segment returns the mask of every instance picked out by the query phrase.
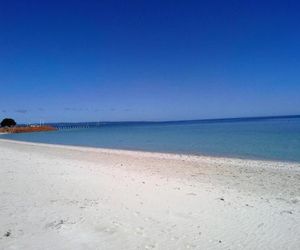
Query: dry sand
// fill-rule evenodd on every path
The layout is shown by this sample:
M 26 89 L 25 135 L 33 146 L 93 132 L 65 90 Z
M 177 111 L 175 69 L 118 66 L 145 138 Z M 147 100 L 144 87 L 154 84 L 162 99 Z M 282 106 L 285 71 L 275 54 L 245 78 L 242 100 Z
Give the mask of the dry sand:
M 0 249 L 40 250 L 81 249 L 228 249 L 300 249 L 300 164 L 248 160 L 137 152 L 47 145 L 0 140 Z

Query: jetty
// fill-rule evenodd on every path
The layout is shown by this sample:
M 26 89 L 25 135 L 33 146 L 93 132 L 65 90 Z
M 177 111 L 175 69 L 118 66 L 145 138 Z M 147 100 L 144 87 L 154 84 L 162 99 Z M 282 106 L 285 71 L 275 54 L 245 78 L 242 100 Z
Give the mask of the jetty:
M 58 129 L 52 126 L 46 125 L 42 125 L 44 126 L 22 126 L 8 127 L 0 128 L 0 133 L 23 133 L 38 132 L 55 131 Z

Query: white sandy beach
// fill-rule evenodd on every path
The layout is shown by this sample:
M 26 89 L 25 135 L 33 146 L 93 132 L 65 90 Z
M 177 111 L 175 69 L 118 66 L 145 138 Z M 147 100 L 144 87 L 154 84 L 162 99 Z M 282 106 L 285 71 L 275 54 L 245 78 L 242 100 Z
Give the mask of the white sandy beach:
M 300 164 L 221 158 L 123 151 L 26 143 L 0 140 L 0 249 L 40 250 L 53 249 L 57 250 L 64 249 L 187 249 L 300 249 Z

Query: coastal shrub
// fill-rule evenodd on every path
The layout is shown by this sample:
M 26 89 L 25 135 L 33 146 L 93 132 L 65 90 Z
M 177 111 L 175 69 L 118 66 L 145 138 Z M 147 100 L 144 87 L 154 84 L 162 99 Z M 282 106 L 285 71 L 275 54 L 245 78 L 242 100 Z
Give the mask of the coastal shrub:
M 16 122 L 12 119 L 10 118 L 6 118 L 4 119 L 3 119 L 1 123 L 1 127 L 12 127 L 16 126 Z

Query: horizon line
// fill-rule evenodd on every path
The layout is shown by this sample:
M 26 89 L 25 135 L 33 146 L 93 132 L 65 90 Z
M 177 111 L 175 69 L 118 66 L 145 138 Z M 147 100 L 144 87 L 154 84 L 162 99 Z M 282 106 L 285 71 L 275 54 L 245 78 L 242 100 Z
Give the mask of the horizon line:
M 189 122 L 198 122 L 203 121 L 201 122 L 218 121 L 229 121 L 247 120 L 252 120 L 273 119 L 278 119 L 283 118 L 281 119 L 296 118 L 300 118 L 300 114 L 295 114 L 297 115 L 282 115 L 262 116 L 255 116 L 237 117 L 233 117 L 213 118 L 193 119 L 173 120 L 164 120 L 160 121 L 146 120 L 137 120 L 117 121 L 87 121 L 69 122 L 65 121 L 57 122 L 47 122 L 43 124 L 62 124 L 66 123 L 66 124 L 87 123 L 138 123 L 168 123 Z M 39 124 L 37 123 L 19 123 L 22 124 Z

